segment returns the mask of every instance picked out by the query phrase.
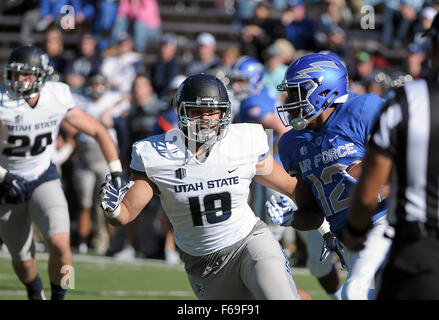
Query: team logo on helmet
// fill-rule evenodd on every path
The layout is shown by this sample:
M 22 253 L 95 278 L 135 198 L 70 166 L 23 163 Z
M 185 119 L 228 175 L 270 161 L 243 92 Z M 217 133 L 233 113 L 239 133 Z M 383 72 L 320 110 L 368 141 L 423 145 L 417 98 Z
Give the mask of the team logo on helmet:
M 325 72 L 325 69 L 321 68 L 323 67 L 328 67 L 336 69 L 339 69 L 335 63 L 331 61 L 318 61 L 320 62 L 311 63 L 309 64 L 313 67 L 297 71 L 297 76 L 293 77 L 292 80 L 307 79 L 312 79 L 313 77 L 309 75 L 309 73 L 318 72 Z

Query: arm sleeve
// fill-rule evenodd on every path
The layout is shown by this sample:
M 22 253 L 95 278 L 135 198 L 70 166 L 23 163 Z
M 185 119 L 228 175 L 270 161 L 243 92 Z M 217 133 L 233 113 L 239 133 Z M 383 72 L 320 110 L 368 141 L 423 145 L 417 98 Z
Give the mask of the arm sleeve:
M 262 126 L 258 124 L 253 137 L 255 143 L 254 144 L 254 145 L 259 147 L 257 147 L 255 156 L 257 157 L 257 162 L 259 162 L 263 160 L 269 156 L 270 149 L 268 143 L 268 138 Z
M 136 171 L 138 172 L 142 172 L 146 173 L 146 170 L 144 165 L 143 160 L 140 154 L 139 145 L 138 143 L 134 143 L 132 150 L 130 167 L 131 169 Z
M 60 103 L 61 107 L 67 111 L 68 111 L 73 108 L 76 104 L 73 98 L 72 94 L 68 85 L 60 82 L 56 82 L 51 84 L 55 86 L 53 92 L 57 95 L 57 99 L 58 103 Z

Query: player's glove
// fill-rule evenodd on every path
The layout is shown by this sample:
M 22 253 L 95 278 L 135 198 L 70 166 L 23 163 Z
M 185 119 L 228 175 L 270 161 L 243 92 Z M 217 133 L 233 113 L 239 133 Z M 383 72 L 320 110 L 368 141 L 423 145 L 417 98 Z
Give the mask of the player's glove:
M 295 206 L 293 202 L 286 197 L 281 195 L 280 197 L 280 201 L 277 201 L 275 196 L 273 194 L 268 201 L 266 201 L 265 205 L 270 216 L 273 222 L 278 225 L 287 226 L 291 226 L 294 220 L 294 210 Z
M 120 205 L 125 195 L 128 191 L 133 185 L 135 181 L 130 181 L 129 183 L 124 185 L 123 187 L 119 188 L 114 184 L 111 174 L 107 174 L 105 182 L 101 186 L 99 195 L 101 200 L 100 203 L 101 207 L 103 210 L 105 215 L 110 218 L 114 218 L 118 216 L 120 212 Z
M 323 235 L 323 243 L 322 250 L 320 258 L 320 262 L 326 259 L 330 252 L 335 252 L 338 256 L 341 264 L 343 268 L 348 269 L 348 268 L 345 262 L 343 254 L 343 247 L 341 243 L 335 235 L 331 232 L 328 232 Z
M 6 195 L 6 202 L 15 204 L 22 203 L 28 200 L 29 196 L 28 194 L 29 188 L 28 184 L 26 180 L 16 175 L 9 173 L 11 172 L 6 172 L 2 182 L 1 187 L 5 191 Z
M 111 174 L 111 178 L 114 186 L 118 189 L 120 189 L 127 184 L 126 180 L 124 178 L 123 174 L 122 165 L 119 159 L 109 162 L 109 166 Z
M 127 181 L 124 179 L 123 172 L 111 172 L 111 179 L 114 186 L 118 189 L 120 189 L 127 184 Z

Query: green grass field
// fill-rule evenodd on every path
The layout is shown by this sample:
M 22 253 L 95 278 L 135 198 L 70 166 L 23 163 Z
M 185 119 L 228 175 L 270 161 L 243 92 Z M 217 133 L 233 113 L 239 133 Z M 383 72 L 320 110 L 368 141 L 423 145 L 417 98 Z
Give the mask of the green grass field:
M 127 263 L 118 262 L 112 259 L 103 257 L 79 256 L 74 255 L 74 289 L 70 290 L 66 296 L 66 300 L 178 300 L 192 300 L 196 299 L 191 289 L 182 265 L 170 266 L 160 261 L 141 259 L 137 259 L 133 262 Z M 18 279 L 13 271 L 9 256 L 2 254 L 0 258 L 0 300 L 26 300 L 26 292 L 24 287 Z M 319 285 L 316 279 L 310 275 L 307 269 L 293 269 L 293 276 L 297 287 L 307 291 L 314 300 L 327 300 L 328 297 Z M 42 278 L 47 298 L 51 297 L 47 271 L 47 254 L 37 254 L 37 259 L 39 263 L 39 273 Z

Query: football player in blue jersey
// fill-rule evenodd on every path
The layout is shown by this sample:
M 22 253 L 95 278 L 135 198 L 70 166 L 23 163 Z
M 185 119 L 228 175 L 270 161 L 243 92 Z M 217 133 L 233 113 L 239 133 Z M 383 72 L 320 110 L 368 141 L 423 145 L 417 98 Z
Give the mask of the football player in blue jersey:
M 286 171 L 298 178 L 298 184 L 305 182 L 311 189 L 320 209 L 329 223 L 331 232 L 340 239 L 342 231 L 346 224 L 349 193 L 356 181 L 346 170 L 355 161 L 362 159 L 365 153 L 369 134 L 382 105 L 380 97 L 374 94 L 360 95 L 348 92 L 348 74 L 344 65 L 338 60 L 329 55 L 317 54 L 308 54 L 294 61 L 287 70 L 283 82 L 278 86 L 279 90 L 287 92 L 286 104 L 277 107 L 278 113 L 284 124 L 293 128 L 283 135 L 279 142 L 279 154 Z M 363 250 L 356 253 L 346 250 L 344 254 L 349 271 L 342 293 L 343 299 L 366 299 L 371 296 L 369 290 L 372 286 L 375 274 L 382 263 L 391 241 L 383 236 L 387 228 L 385 201 L 381 201 L 373 218 L 374 226 L 370 231 Z M 275 221 L 279 224 L 296 226 L 294 214 L 285 201 L 276 203 L 272 201 L 267 204 L 270 215 L 275 216 L 278 212 L 283 213 Z

